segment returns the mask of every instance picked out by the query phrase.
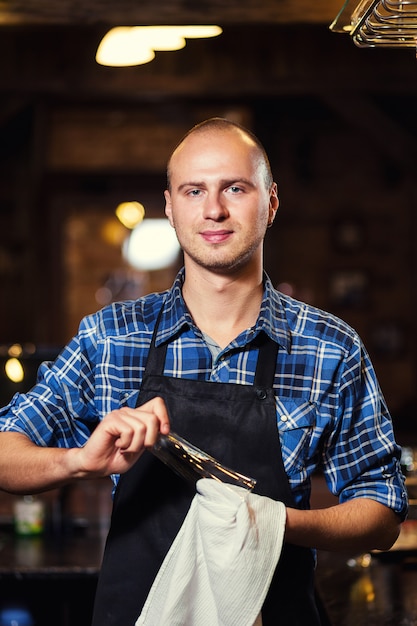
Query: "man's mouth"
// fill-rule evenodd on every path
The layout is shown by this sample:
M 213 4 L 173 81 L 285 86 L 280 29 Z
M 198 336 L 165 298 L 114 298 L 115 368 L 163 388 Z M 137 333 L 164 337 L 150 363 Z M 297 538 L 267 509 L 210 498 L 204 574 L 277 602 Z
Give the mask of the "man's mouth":
M 206 242 L 211 243 L 221 243 L 227 240 L 232 234 L 231 230 L 218 230 L 214 231 L 205 231 L 200 234 Z

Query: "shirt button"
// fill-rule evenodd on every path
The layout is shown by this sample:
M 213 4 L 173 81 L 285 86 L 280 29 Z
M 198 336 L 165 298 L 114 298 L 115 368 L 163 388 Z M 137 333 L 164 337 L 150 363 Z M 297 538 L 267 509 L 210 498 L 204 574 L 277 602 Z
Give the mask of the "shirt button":
M 281 418 L 280 418 L 282 422 L 287 422 L 289 418 L 289 416 L 287 415 L 282 415 Z

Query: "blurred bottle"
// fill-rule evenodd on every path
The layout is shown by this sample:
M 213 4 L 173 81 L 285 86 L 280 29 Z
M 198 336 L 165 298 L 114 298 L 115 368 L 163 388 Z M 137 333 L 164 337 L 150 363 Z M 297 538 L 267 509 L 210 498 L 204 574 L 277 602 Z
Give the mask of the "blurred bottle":
M 44 529 L 44 520 L 45 516 L 44 505 L 42 501 L 33 496 L 22 496 L 24 497 L 17 499 L 14 505 L 14 524 L 15 532 L 19 535 L 29 536 L 38 535 L 42 533 Z

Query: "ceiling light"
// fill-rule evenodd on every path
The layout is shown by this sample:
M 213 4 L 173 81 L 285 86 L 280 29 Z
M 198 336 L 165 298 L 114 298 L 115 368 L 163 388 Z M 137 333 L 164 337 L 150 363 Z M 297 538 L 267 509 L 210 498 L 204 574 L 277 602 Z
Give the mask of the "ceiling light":
M 128 27 L 117 27 L 110 30 L 103 38 L 97 50 L 96 57 L 97 63 L 108 66 L 120 67 L 130 65 L 138 65 L 147 63 L 153 60 L 155 56 L 154 50 L 145 42 L 138 41 L 135 31 Z
M 170 51 L 179 50 L 185 47 L 186 43 L 185 39 L 180 28 L 171 26 L 148 26 L 146 27 L 133 27 L 135 31 L 137 39 L 145 42 L 155 51 Z
M 176 26 L 171 28 L 177 29 L 181 32 L 183 37 L 188 38 L 209 38 L 218 36 L 222 33 L 222 29 L 216 25 L 191 25 L 187 26 Z
M 104 36 L 97 49 L 96 62 L 102 65 L 118 67 L 139 65 L 152 61 L 155 56 L 155 51 L 169 51 L 182 49 L 186 44 L 186 38 L 206 38 L 218 36 L 223 32 L 219 26 L 149 26 L 117 27 L 113 28 Z

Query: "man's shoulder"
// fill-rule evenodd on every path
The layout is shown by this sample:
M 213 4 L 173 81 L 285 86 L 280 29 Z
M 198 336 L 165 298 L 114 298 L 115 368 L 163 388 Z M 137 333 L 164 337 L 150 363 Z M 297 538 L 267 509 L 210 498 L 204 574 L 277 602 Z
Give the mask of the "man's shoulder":
M 341 318 L 330 312 L 308 303 L 296 299 L 285 294 L 279 293 L 279 297 L 280 303 L 290 330 L 293 336 L 296 335 L 308 337 L 315 337 L 319 339 L 327 340 L 350 345 L 358 340 L 358 335 L 355 329 Z
M 101 309 L 94 314 L 84 318 L 82 325 L 86 328 L 94 326 L 98 336 L 124 336 L 135 333 L 142 332 L 152 332 L 154 326 L 159 312 L 166 296 L 167 292 L 149 293 L 148 294 L 136 300 L 117 301 L 106 306 Z

